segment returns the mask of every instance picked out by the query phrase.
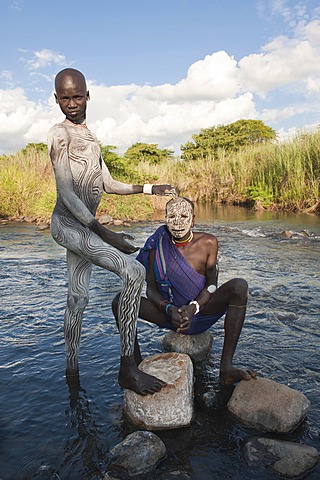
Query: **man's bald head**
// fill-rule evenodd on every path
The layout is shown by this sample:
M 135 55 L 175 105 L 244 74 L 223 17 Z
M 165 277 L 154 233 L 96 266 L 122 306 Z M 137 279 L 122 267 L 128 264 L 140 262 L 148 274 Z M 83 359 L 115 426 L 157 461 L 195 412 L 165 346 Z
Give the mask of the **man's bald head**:
M 56 75 L 55 80 L 55 87 L 56 93 L 61 87 L 61 85 L 63 85 L 76 82 L 83 87 L 84 91 L 87 91 L 86 80 L 83 74 L 78 70 L 71 68 L 67 68 L 62 70 Z
M 79 71 L 71 68 L 67 68 L 57 73 L 55 80 L 55 88 L 56 92 L 54 94 L 56 101 L 59 105 L 62 111 L 66 115 L 66 119 L 75 124 L 80 124 L 84 122 L 86 118 L 86 114 L 87 102 L 90 98 L 89 93 L 87 90 L 86 81 L 84 75 Z

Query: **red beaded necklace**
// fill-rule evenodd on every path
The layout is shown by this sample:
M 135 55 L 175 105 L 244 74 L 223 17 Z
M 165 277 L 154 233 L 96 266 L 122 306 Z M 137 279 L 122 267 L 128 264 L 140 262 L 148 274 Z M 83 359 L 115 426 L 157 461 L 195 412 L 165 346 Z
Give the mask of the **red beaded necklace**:
M 186 240 L 182 241 L 177 240 L 172 237 L 172 243 L 178 247 L 183 247 L 187 245 L 192 241 L 193 237 L 193 233 L 191 230 L 190 235 Z

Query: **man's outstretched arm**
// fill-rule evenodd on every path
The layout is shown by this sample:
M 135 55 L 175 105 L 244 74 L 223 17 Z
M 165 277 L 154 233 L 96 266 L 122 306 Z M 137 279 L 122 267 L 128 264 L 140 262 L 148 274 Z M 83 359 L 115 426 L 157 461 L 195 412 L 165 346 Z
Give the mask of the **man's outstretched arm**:
M 140 194 L 144 193 L 149 195 L 170 196 L 176 196 L 177 194 L 176 188 L 169 184 L 158 185 L 148 184 L 143 185 L 133 184 L 127 184 L 113 179 L 106 165 L 103 160 L 101 160 L 102 172 L 104 189 L 106 193 L 123 195 Z

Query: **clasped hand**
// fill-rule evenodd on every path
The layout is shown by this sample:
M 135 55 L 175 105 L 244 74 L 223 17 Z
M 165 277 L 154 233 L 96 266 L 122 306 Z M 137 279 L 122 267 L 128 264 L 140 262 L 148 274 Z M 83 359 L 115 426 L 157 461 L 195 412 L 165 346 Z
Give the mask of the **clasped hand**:
M 184 305 L 178 308 L 174 306 L 171 310 L 171 319 L 172 323 L 176 329 L 177 333 L 184 332 L 188 331 L 190 327 L 194 314 L 193 312 L 194 308 L 192 305 Z

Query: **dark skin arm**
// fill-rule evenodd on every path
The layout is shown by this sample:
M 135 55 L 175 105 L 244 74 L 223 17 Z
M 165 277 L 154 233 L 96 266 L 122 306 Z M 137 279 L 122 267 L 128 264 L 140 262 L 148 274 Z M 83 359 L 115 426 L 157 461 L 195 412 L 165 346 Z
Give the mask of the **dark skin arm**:
M 101 158 L 101 165 L 103 181 L 104 189 L 106 193 L 124 195 L 139 194 L 143 193 L 143 185 L 139 185 L 127 184 L 114 179 L 112 177 L 106 165 Z M 152 194 L 160 196 L 173 196 L 177 195 L 176 189 L 172 185 L 166 184 L 161 185 L 152 185 Z
M 88 226 L 90 230 L 97 234 L 103 241 L 111 245 L 124 253 L 129 254 L 136 252 L 139 248 L 129 243 L 127 240 L 133 240 L 132 236 L 121 232 L 119 233 L 114 232 L 106 228 L 101 224 L 94 218 L 89 224 Z
M 217 264 L 217 258 L 218 246 L 216 237 L 209 235 L 203 235 L 198 238 L 197 244 L 189 249 L 185 249 L 183 253 L 188 262 L 200 273 L 206 277 L 206 286 L 199 294 L 195 300 L 199 303 L 200 308 L 204 307 L 211 299 L 212 293 L 208 292 L 207 288 L 210 284 L 217 286 L 218 273 Z M 173 306 L 168 308 L 168 312 L 171 317 L 172 323 L 178 332 L 186 332 L 190 327 L 191 322 L 196 311 L 196 306 L 193 304 L 189 305 L 184 305 L 179 308 Z M 154 273 L 153 266 L 155 251 L 151 250 L 149 258 L 149 267 L 147 279 L 147 289 L 146 293 L 148 298 L 158 307 L 165 298 L 159 293 Z M 165 317 L 163 313 L 163 321 L 165 321 Z

